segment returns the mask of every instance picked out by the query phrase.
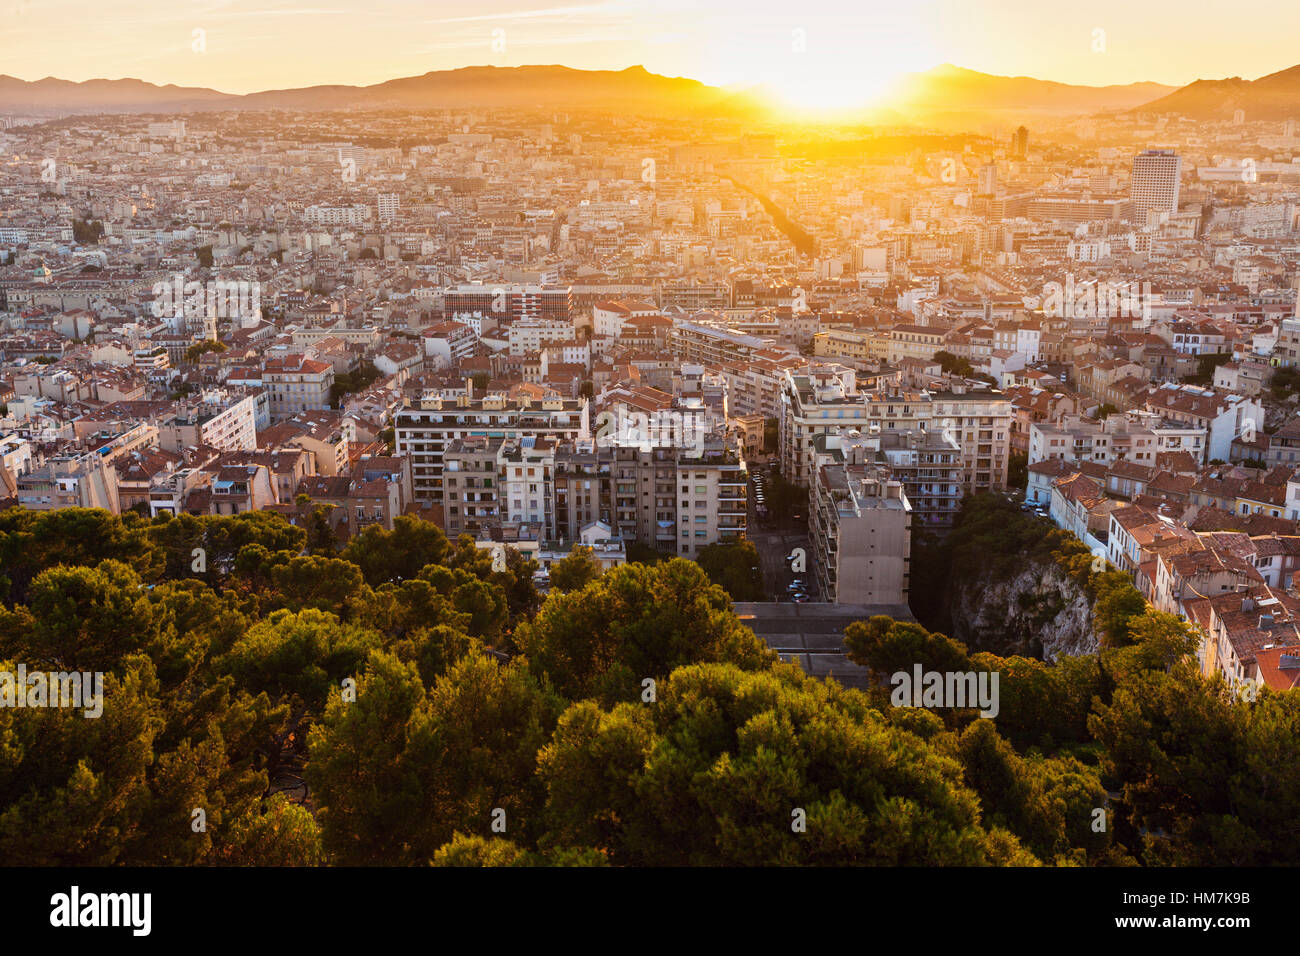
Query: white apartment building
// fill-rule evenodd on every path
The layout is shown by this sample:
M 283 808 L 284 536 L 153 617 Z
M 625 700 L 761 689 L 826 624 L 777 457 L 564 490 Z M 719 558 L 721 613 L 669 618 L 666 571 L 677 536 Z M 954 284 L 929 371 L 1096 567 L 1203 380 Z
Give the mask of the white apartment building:
M 786 373 L 782 390 L 782 414 L 778 417 L 782 474 L 794 482 L 807 485 L 813 477 L 816 435 L 833 435 L 844 429 L 871 433 L 881 431 L 941 431 L 961 448 L 963 491 L 973 493 L 1005 488 L 1010 449 L 1011 402 L 1004 393 L 993 389 L 942 392 L 854 391 L 841 379 L 828 375 Z
M 443 504 L 443 453 L 448 443 L 458 438 L 477 436 L 520 439 L 526 437 L 568 439 L 576 438 L 582 424 L 582 404 L 577 400 L 552 395 L 538 399 L 523 395 L 513 399 L 499 393 L 475 396 L 471 384 L 462 392 L 430 392 L 398 410 L 394 417 L 396 454 L 411 456 L 414 497 L 425 502 Z
M 1148 150 L 1134 157 L 1130 185 L 1130 195 L 1139 218 L 1145 223 L 1150 213 L 1173 215 L 1178 211 L 1182 158 L 1173 150 Z
M 568 342 L 574 339 L 574 328 L 571 322 L 567 320 L 528 319 L 512 323 L 507 330 L 508 352 L 512 355 L 519 356 L 535 354 L 545 345 Z
M 372 218 L 372 211 L 368 205 L 360 204 L 349 205 L 311 205 L 303 213 L 304 222 L 310 225 L 359 227 L 368 224 Z
M 1214 460 L 1230 461 L 1232 442 L 1239 437 L 1256 435 L 1262 432 L 1265 418 L 1262 404 L 1257 400 L 1246 396 L 1188 384 L 1166 383 L 1152 388 L 1141 397 L 1145 408 L 1173 422 L 1204 429 L 1206 433 L 1203 462 Z
M 1203 460 L 1206 440 L 1206 428 L 1164 420 L 1158 415 L 1138 411 L 1112 416 L 1098 423 L 1076 416 L 1067 416 L 1058 423 L 1030 423 L 1029 464 L 1054 459 L 1069 461 L 1088 461 L 1109 464 L 1124 460 L 1154 467 L 1158 455 L 1173 452 L 1188 452 L 1198 461 Z

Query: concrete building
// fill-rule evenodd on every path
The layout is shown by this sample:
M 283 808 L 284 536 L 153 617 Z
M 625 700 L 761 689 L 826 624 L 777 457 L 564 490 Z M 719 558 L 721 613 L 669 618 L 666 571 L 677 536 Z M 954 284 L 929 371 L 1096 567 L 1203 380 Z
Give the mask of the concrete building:
M 883 604 L 906 603 L 909 588 L 910 562 L 911 508 L 901 482 L 891 476 L 887 467 L 871 464 L 846 463 L 820 466 L 810 493 L 810 534 L 820 593 L 830 602 L 850 604 Z

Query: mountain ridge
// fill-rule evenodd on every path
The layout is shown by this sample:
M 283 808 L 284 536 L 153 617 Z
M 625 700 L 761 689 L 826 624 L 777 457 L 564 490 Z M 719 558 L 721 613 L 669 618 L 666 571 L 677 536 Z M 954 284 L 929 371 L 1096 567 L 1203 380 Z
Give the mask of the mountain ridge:
M 147 113 L 204 110 L 291 110 L 487 108 L 602 109 L 673 115 L 740 115 L 750 111 L 780 111 L 770 91 L 760 87 L 712 86 L 691 78 L 664 76 L 637 65 L 620 70 L 587 70 L 555 64 L 532 64 L 514 67 L 479 65 L 394 78 L 367 85 L 321 84 L 235 94 L 204 87 L 154 84 L 135 78 L 71 81 L 49 76 L 32 82 L 0 74 L 0 109 L 7 111 Z M 929 70 L 901 75 L 889 91 L 888 108 L 902 114 L 950 112 L 1041 112 L 1079 114 L 1107 112 L 1191 112 L 1196 115 L 1218 116 L 1238 108 L 1300 112 L 1300 65 L 1257 79 L 1197 80 L 1180 88 L 1146 81 L 1090 87 L 1025 76 L 1000 76 L 945 63 Z M 863 116 L 881 107 L 862 107 Z

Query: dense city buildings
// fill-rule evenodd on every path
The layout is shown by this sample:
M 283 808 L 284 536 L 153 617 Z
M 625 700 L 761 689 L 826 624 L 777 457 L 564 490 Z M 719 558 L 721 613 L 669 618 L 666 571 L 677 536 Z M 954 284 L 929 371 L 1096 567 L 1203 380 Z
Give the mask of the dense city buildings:
M 1003 115 L 979 133 L 921 126 L 880 136 L 876 151 L 815 147 L 795 129 L 770 120 L 546 109 L 517 105 L 396 110 L 204 109 L 171 113 L 40 111 L 9 118 L 0 134 L 0 499 L 37 512 L 78 505 L 153 517 L 273 512 L 345 544 L 367 528 L 413 515 L 487 550 L 508 547 L 538 563 L 539 581 L 583 544 L 603 568 L 657 555 L 708 561 L 731 545 L 757 544 L 764 595 L 781 598 L 781 560 L 802 548 L 799 601 L 896 608 L 914 598 L 913 535 L 927 547 L 949 535 L 971 496 L 1007 496 L 1043 513 L 1125 571 L 1150 600 L 1206 627 L 1203 669 L 1244 674 L 1255 664 L 1231 609 L 1200 589 L 1221 556 L 1233 587 L 1294 591 L 1289 551 L 1300 509 L 1296 363 L 1300 362 L 1300 143 L 1292 123 L 1247 115 L 1240 123 L 1132 113 Z M 1283 522 L 1232 547 L 1199 529 L 1218 513 Z

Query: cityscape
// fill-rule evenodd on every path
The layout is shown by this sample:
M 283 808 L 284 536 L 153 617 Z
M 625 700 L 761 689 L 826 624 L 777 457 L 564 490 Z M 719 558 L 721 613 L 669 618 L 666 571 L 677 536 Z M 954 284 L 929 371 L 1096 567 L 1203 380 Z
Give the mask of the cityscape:
M 425 11 L 446 35 L 418 65 L 400 31 L 425 26 L 404 3 L 380 4 L 349 58 L 333 47 L 347 12 L 240 3 L 140 19 L 141 45 L 169 37 L 152 59 L 124 39 L 83 58 L 95 14 L 75 1 L 65 47 L 34 2 L 10 10 L 16 76 L 0 76 L 0 753 L 0 853 L 14 866 L 1245 867 L 1296 864 L 1300 737 L 1300 66 L 1231 32 L 1172 58 L 1148 35 L 1053 13 L 1050 28 L 1074 44 L 1058 61 L 918 27 L 925 12 L 757 10 L 746 40 L 724 40 L 708 67 L 687 55 L 730 3 L 673 33 L 641 4 Z M 95 898 L 70 887 L 48 916 L 52 926 L 108 926 Z M 869 16 L 891 51 L 857 69 L 843 49 Z M 1225 899 L 1193 919 L 1248 928 L 1247 900 Z M 1116 895 L 1105 917 L 1166 912 Z

